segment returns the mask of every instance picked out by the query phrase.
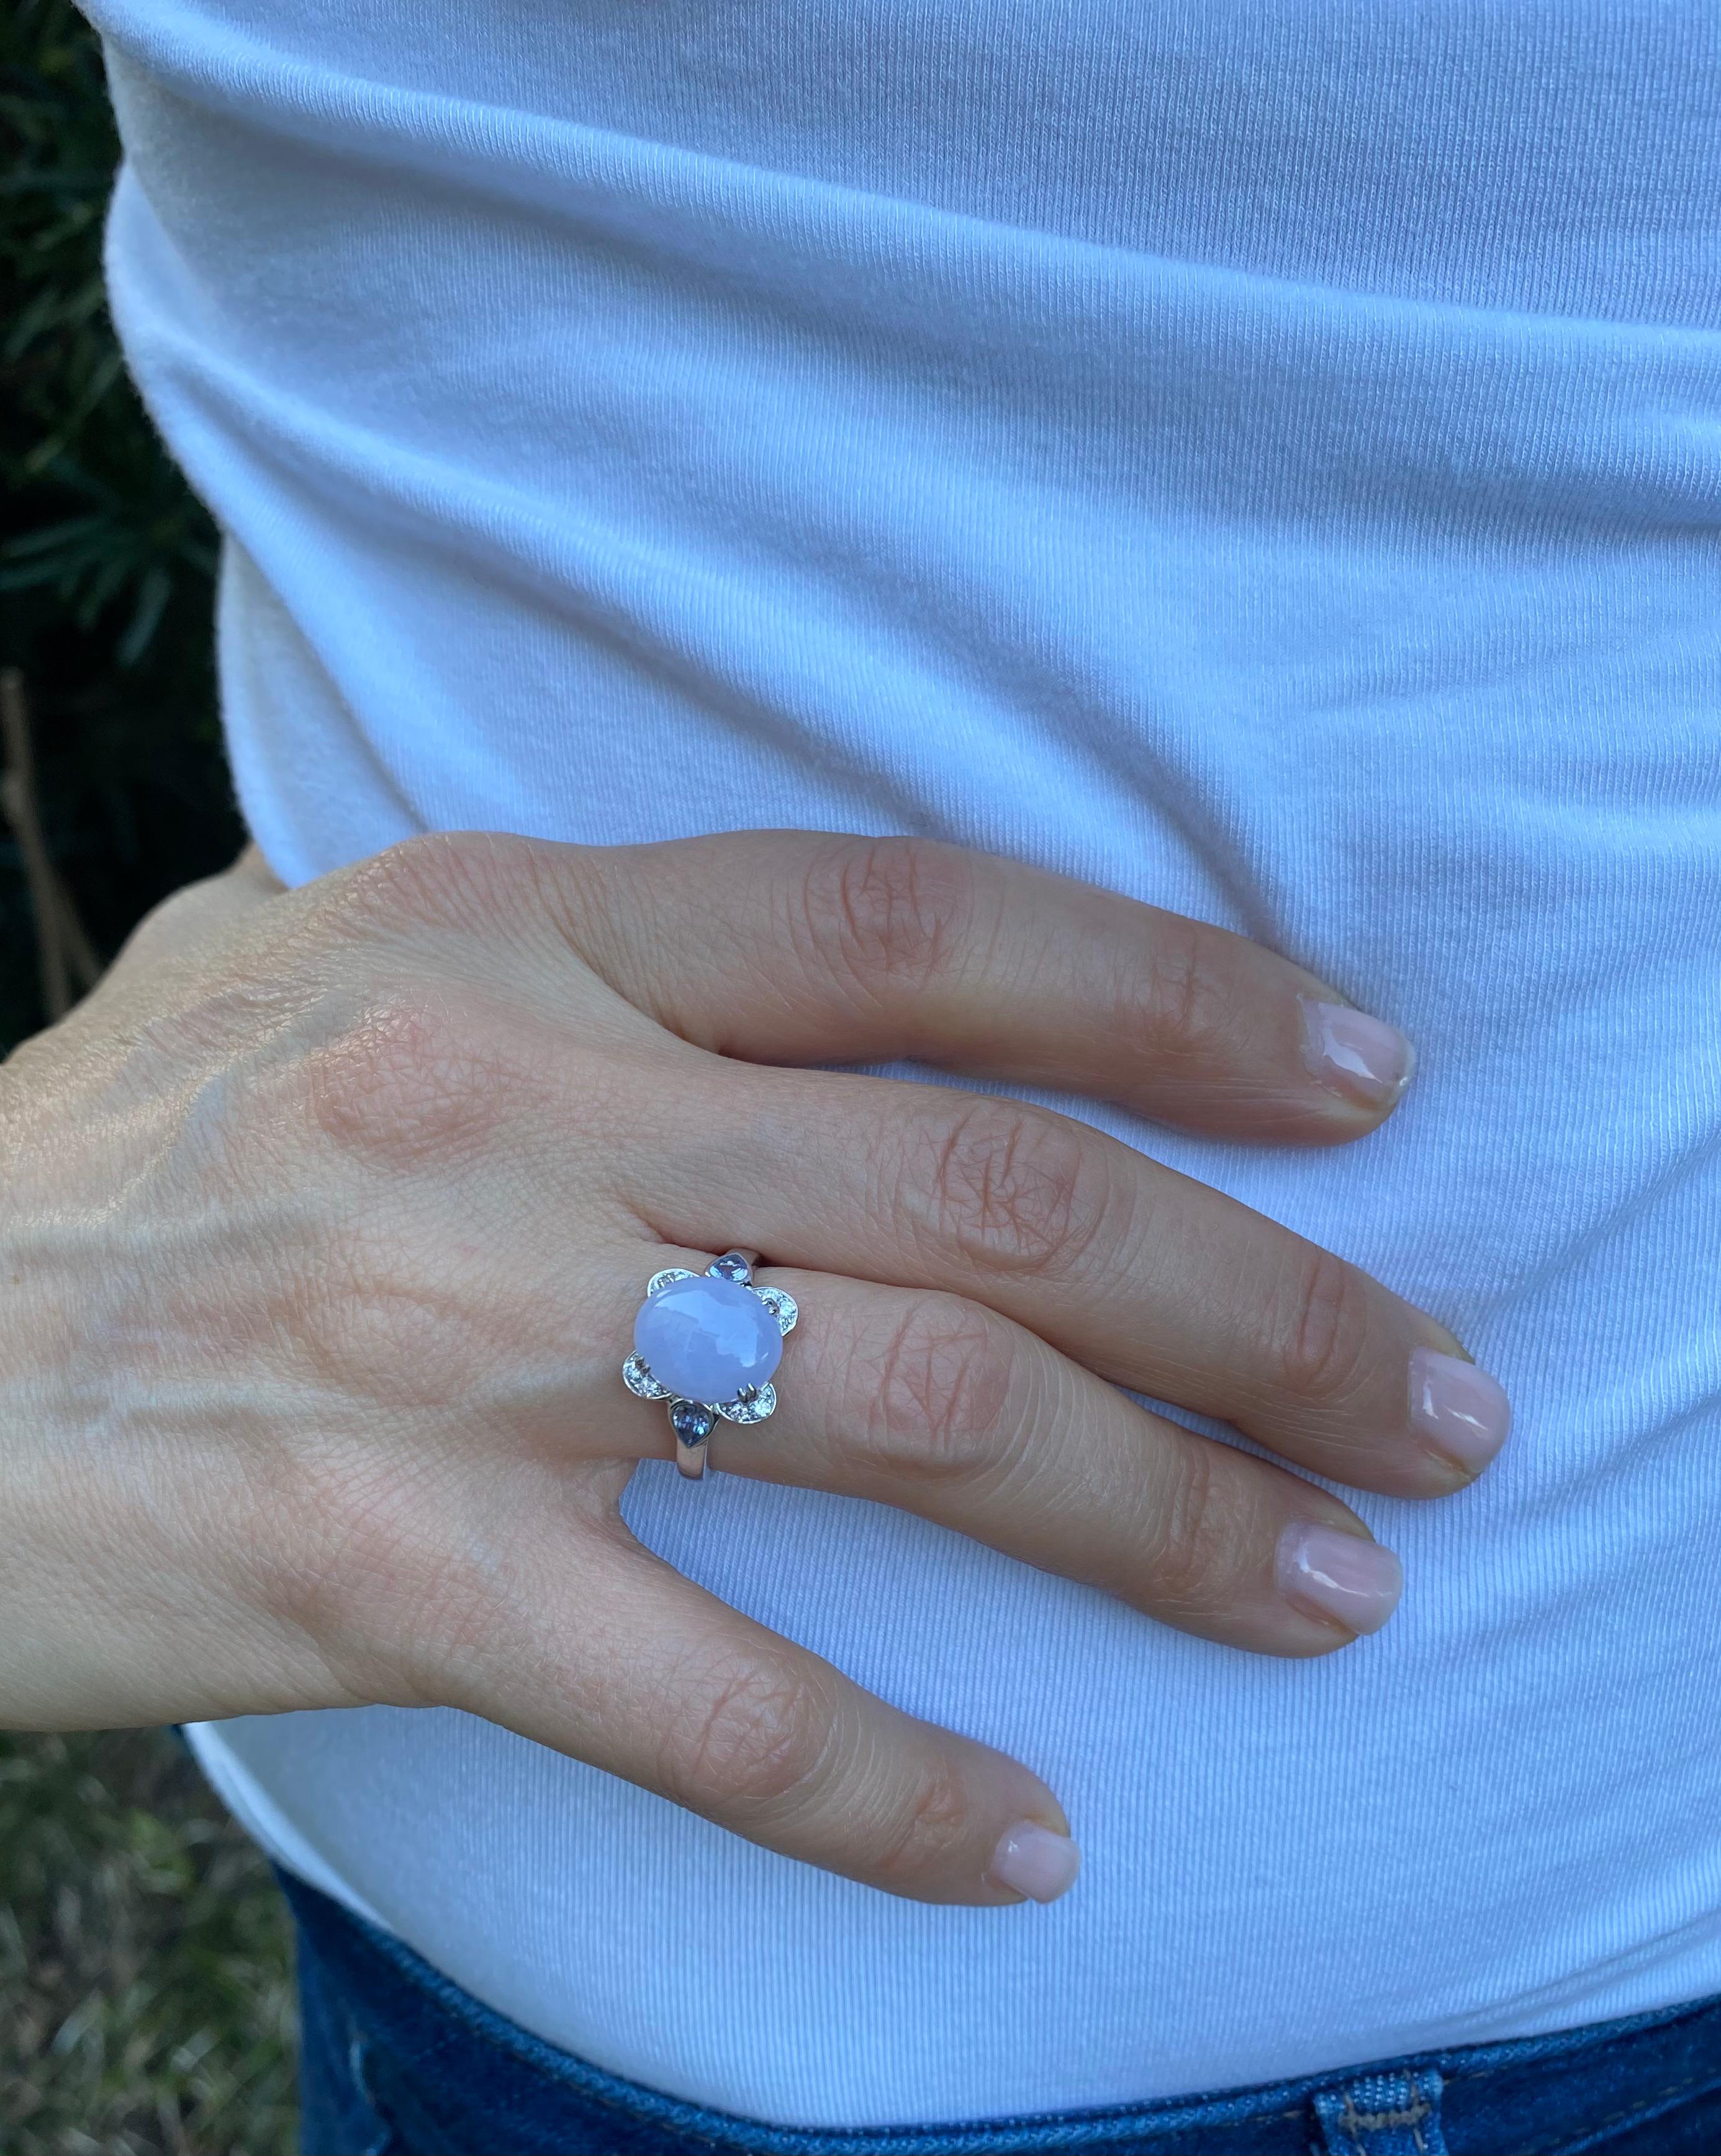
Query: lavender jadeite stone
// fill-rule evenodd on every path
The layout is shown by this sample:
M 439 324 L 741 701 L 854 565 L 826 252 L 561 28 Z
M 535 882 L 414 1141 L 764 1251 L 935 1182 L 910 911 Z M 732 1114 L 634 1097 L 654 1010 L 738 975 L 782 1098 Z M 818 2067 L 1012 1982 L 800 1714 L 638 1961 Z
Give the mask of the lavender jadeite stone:
M 686 1399 L 710 1403 L 732 1402 L 744 1387 L 761 1387 L 773 1376 L 782 1358 L 783 1336 L 774 1314 L 747 1287 L 725 1278 L 701 1275 L 673 1281 L 648 1299 L 635 1318 L 634 1348 L 659 1382 Z

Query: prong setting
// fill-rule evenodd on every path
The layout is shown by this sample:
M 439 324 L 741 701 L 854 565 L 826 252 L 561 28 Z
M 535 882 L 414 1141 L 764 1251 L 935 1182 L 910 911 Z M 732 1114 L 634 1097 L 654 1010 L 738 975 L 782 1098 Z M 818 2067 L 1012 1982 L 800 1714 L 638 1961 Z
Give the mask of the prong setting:
M 659 1383 L 642 1358 L 635 1353 L 629 1356 L 623 1365 L 622 1374 L 624 1383 L 635 1396 L 646 1400 L 664 1400 L 673 1397 L 667 1388 Z
M 794 1297 L 784 1290 L 773 1286 L 756 1287 L 753 1291 L 776 1317 L 781 1332 L 785 1336 L 793 1330 L 798 1321 L 798 1306 Z

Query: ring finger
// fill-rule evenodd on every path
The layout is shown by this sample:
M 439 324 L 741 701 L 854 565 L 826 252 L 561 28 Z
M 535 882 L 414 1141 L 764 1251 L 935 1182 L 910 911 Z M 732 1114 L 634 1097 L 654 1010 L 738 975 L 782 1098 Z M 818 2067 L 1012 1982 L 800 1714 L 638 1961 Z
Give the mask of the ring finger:
M 1506 1435 L 1506 1399 L 1442 1327 L 1353 1265 L 1244 1206 L 1069 1116 L 1011 1100 L 863 1075 L 731 1068 L 722 1093 L 702 1086 L 697 1116 L 676 1113 L 640 1149 L 651 1185 L 633 1197 L 659 1235 L 692 1244 L 725 1232 L 799 1265 L 850 1267 L 873 1281 L 955 1291 L 1028 1327 L 1105 1379 L 1233 1423 L 1256 1441 L 1330 1479 L 1401 1496 L 1441 1496 L 1473 1479 Z
M 719 1421 L 710 1440 L 712 1465 L 731 1472 L 893 1504 L 1040 1567 L 1095 1586 L 1179 1629 L 1256 1651 L 1296 1657 L 1323 1653 L 1385 1622 L 1398 1597 L 1398 1562 L 1339 1500 L 1279 1468 L 1153 1414 L 997 1312 L 953 1294 L 898 1289 L 832 1276 L 772 1269 L 759 1284 L 787 1288 L 807 1315 L 788 1347 L 775 1413 L 753 1426 Z M 624 1395 L 618 1378 L 610 1401 L 627 1449 L 667 1450 L 667 1421 Z M 665 1254 L 604 1298 L 622 1313 L 657 1263 L 703 1266 L 690 1254 Z

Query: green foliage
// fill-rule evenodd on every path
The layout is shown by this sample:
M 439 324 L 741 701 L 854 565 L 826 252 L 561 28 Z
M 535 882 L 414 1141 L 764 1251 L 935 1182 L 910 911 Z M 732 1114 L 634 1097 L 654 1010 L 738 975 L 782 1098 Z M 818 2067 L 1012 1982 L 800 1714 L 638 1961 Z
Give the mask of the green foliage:
M 105 308 L 100 257 L 103 217 L 118 151 L 96 38 L 66 0 L 11 0 L 0 15 L 0 663 L 22 668 L 34 710 L 44 812 L 50 847 L 99 947 L 110 953 L 140 914 L 169 890 L 230 860 L 241 841 L 218 737 L 210 649 L 214 529 L 163 450 L 124 372 Z M 0 1050 L 39 1025 L 32 932 L 16 849 L 0 843 Z
M 100 258 L 102 219 L 117 152 L 96 39 L 65 0 L 7 0 L 0 25 L 0 662 L 23 670 L 33 706 L 49 844 L 100 947 L 110 952 L 141 912 L 171 889 L 230 860 L 240 840 L 218 738 L 209 649 L 214 532 L 161 446 L 125 376 L 105 311 Z M 178 1745 L 162 1732 L 64 1738 L 0 1737 L 0 2148 L 13 2156 L 284 2156 L 294 2143 L 288 1921 L 262 1859 L 223 1815 Z M 39 1024 L 33 935 L 17 850 L 0 834 L 0 1051 Z
M 163 1731 L 64 1738 L 0 1736 L 0 2148 L 16 2156 L 287 2156 L 295 2145 L 288 1917 L 262 1858 L 221 1811 L 177 1741 Z

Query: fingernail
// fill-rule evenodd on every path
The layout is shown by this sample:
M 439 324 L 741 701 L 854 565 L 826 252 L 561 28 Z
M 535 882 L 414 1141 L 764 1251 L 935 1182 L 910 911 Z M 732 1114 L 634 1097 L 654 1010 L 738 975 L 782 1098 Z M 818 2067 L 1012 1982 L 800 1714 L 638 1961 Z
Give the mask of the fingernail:
M 1318 1525 L 1293 1523 L 1281 1535 L 1277 1559 L 1277 1585 L 1286 1599 L 1315 1616 L 1336 1620 L 1358 1635 L 1375 1632 L 1388 1620 L 1400 1598 L 1403 1581 L 1401 1564 L 1394 1552 L 1360 1537 Z
M 1303 1057 L 1311 1075 L 1324 1086 L 1347 1098 L 1371 1107 L 1395 1102 L 1407 1087 L 1416 1065 L 1413 1045 L 1394 1027 L 1352 1008 L 1301 998 Z
M 1434 1450 L 1470 1475 L 1478 1474 L 1503 1445 L 1511 1426 L 1511 1408 L 1505 1392 L 1492 1376 L 1470 1362 L 1426 1348 L 1418 1348 L 1410 1358 L 1410 1414 L 1412 1421 Z
M 1009 1830 L 999 1841 L 988 1874 L 993 1882 L 1040 1903 L 1049 1903 L 1061 1897 L 1073 1885 L 1081 1867 L 1081 1852 L 1071 1839 L 1033 1822 L 1021 1821 Z

